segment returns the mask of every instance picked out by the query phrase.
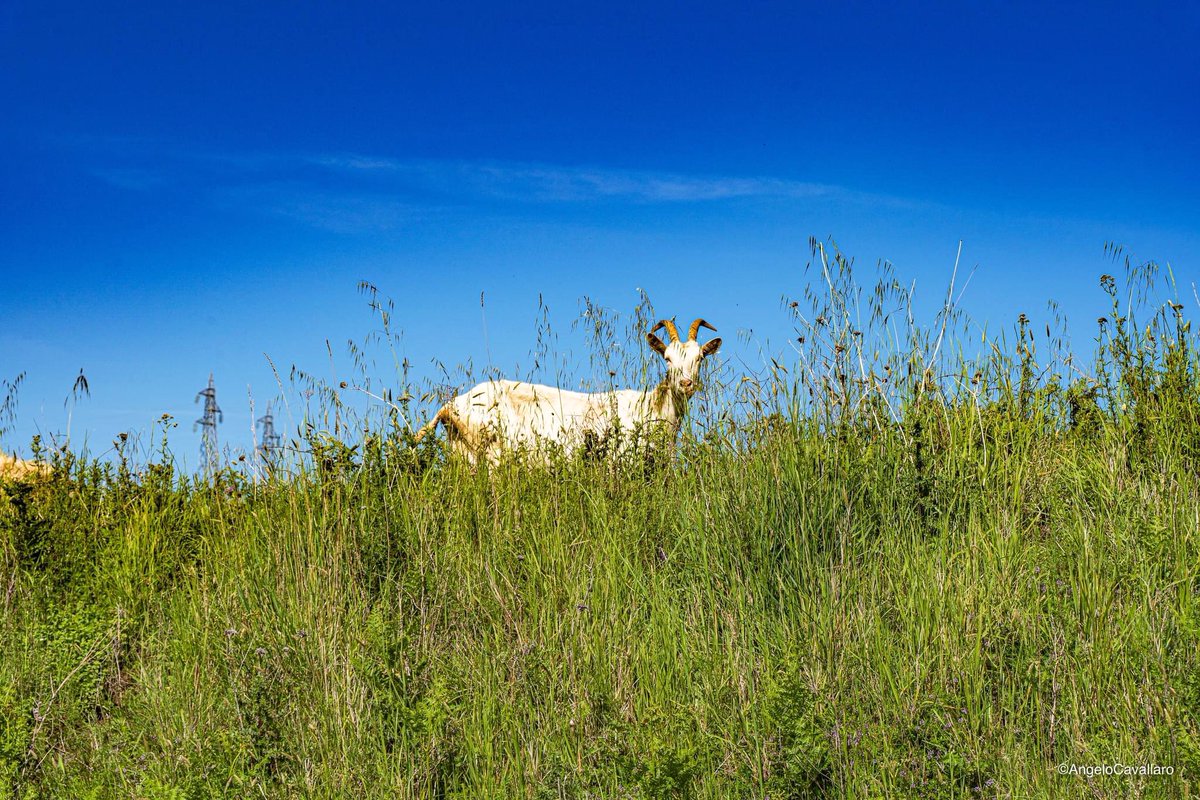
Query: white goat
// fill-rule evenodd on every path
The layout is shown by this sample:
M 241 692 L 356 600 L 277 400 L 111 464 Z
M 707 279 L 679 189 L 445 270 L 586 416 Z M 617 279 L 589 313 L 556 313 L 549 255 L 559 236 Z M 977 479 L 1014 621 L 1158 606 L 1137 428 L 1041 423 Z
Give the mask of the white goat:
M 673 320 L 661 320 L 646 334 L 649 345 L 667 361 L 667 373 L 662 382 L 650 391 L 624 390 L 590 394 L 517 381 L 499 380 L 484 382 L 446 403 L 416 434 L 416 441 L 435 430 L 439 423 L 445 428 L 449 446 L 475 464 L 482 458 L 494 464 L 505 450 L 524 449 L 546 456 L 557 449 L 568 455 L 582 447 L 615 445 L 620 451 L 639 441 L 647 442 L 658 436 L 674 439 L 686 412 L 688 398 L 697 391 L 700 366 L 704 358 L 717 352 L 722 342 L 718 337 L 701 346 L 696 340 L 700 327 L 717 330 L 701 318 L 693 321 L 686 341 L 681 341 Z M 655 333 L 665 327 L 671 341 L 665 344 Z
M 0 481 L 15 482 L 27 481 L 47 477 L 52 471 L 50 465 L 40 462 L 24 460 L 17 457 L 0 452 Z

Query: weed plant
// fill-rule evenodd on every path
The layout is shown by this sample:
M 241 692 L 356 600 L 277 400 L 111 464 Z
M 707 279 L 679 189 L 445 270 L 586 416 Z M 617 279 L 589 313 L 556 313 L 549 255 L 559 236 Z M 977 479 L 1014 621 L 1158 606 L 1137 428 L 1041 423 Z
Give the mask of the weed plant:
M 862 287 L 846 257 L 814 241 L 810 292 L 781 304 L 796 326 L 791 341 L 756 373 L 735 362 L 713 365 L 672 456 L 656 466 L 576 457 L 540 467 L 518 458 L 475 472 L 410 431 L 449 388 L 415 385 L 395 346 L 390 306 L 364 284 L 381 331 L 351 353 L 360 374 L 330 386 L 297 369 L 289 377 L 306 395 L 290 451 L 266 469 L 235 461 L 214 476 L 180 475 L 166 441 L 173 419 L 161 420 L 162 445 L 139 462 L 119 439 L 103 463 L 51 448 L 52 479 L 0 488 L 0 798 L 735 798 L 1186 797 L 1200 792 L 1200 381 L 1197 344 L 1167 270 L 1110 252 L 1124 276 L 1100 278 L 1098 336 L 1086 354 L 1072 353 L 1059 320 L 1041 328 L 1023 314 L 1008 333 L 985 335 L 957 308 L 955 282 L 931 324 L 916 322 L 911 293 L 883 266 L 874 287 Z M 639 337 L 654 317 L 647 301 L 623 320 L 585 300 L 578 325 L 592 346 L 590 388 L 643 385 L 658 378 Z M 1172 775 L 1059 775 L 1058 764 L 1169 766 Z M 547 316 L 540 317 L 532 370 L 561 370 Z M 367 377 L 377 351 L 393 355 L 389 382 Z M 472 376 L 445 370 L 440 382 L 460 386 Z

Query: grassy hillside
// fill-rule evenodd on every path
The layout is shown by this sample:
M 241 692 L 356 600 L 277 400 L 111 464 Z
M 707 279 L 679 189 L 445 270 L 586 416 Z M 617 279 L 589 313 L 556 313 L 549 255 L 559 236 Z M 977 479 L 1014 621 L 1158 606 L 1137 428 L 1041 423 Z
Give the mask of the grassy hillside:
M 232 467 L 210 482 L 174 474 L 166 451 L 147 465 L 85 463 L 58 452 L 53 480 L 0 489 L 0 798 L 453 797 L 469 798 L 1182 797 L 1200 792 L 1200 392 L 1195 338 L 1174 301 L 1147 294 L 1140 318 L 1112 279 L 1095 359 L 1055 351 L 1023 318 L 1010 336 L 969 355 L 961 319 L 950 305 L 928 328 L 887 318 L 889 304 L 912 308 L 886 280 L 872 293 L 854 289 L 848 263 L 817 250 L 825 292 L 796 301 L 797 358 L 750 380 L 715 378 L 670 464 L 567 462 L 545 469 L 511 463 L 474 473 L 382 420 L 349 446 L 316 425 L 300 442 L 308 457 L 256 483 Z M 1056 764 L 1170 766 L 1173 776 L 1060 776 Z M 1158 280 L 1134 268 L 1129 281 Z

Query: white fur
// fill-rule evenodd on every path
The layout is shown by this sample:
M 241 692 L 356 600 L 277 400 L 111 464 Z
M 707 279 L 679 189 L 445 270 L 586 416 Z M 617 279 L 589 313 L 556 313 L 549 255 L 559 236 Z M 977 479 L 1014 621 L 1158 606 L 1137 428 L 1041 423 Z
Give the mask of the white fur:
M 0 452 L 0 481 L 20 482 L 49 476 L 52 468 L 46 463 L 25 460 Z

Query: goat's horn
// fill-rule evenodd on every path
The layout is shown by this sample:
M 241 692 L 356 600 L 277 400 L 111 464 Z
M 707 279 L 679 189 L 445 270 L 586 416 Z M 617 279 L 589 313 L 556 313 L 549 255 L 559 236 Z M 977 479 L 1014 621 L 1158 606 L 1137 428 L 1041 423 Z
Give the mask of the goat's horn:
M 695 341 L 700 328 L 702 327 L 710 330 L 716 332 L 717 329 L 708 323 L 704 319 L 698 318 L 692 322 L 689 330 L 688 341 Z
M 665 328 L 669 334 L 671 342 L 679 342 L 679 337 L 677 329 L 673 321 L 672 320 L 662 319 L 651 329 L 650 333 L 655 333 L 661 328 Z

